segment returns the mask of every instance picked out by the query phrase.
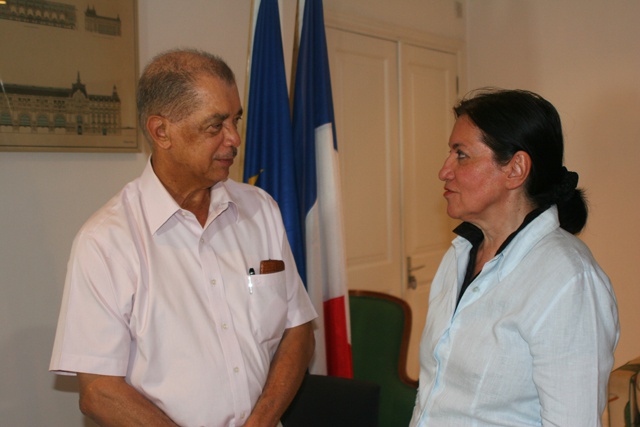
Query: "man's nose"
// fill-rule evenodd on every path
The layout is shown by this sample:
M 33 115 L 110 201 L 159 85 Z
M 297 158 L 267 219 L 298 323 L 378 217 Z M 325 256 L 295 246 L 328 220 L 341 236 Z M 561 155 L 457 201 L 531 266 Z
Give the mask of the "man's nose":
M 225 144 L 231 146 L 235 147 L 239 147 L 241 143 L 241 139 L 237 127 L 233 126 L 228 126 L 230 127 L 225 127 Z

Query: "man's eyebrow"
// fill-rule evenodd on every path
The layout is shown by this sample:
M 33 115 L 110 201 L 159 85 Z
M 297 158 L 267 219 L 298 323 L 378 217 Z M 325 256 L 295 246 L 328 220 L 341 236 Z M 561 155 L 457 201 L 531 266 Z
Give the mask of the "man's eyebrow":
M 217 113 L 216 113 L 211 116 L 212 121 L 213 120 L 218 120 L 223 121 L 227 119 L 230 115 L 229 114 Z
M 216 113 L 211 116 L 211 119 L 223 121 L 227 119 L 232 115 L 230 114 L 220 113 Z M 241 108 L 234 116 L 235 117 L 244 115 L 243 114 L 243 109 Z

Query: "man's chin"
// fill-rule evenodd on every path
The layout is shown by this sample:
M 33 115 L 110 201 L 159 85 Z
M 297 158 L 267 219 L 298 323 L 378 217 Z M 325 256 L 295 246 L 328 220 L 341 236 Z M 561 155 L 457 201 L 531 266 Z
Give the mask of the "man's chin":
M 230 176 L 230 173 L 228 168 L 222 170 L 218 169 L 212 179 L 217 183 L 219 182 L 223 182 L 228 180 Z

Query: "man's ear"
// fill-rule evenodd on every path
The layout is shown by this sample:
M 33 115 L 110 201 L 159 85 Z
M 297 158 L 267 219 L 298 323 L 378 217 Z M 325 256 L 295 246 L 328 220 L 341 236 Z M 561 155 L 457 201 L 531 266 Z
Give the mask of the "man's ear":
M 507 170 L 507 185 L 509 189 L 514 189 L 524 185 L 531 171 L 531 159 L 528 153 L 518 150 L 506 166 Z
M 153 115 L 148 117 L 146 124 L 147 131 L 153 140 L 155 145 L 159 148 L 167 149 L 171 146 L 171 142 L 168 130 L 169 124 L 166 118 L 158 115 Z

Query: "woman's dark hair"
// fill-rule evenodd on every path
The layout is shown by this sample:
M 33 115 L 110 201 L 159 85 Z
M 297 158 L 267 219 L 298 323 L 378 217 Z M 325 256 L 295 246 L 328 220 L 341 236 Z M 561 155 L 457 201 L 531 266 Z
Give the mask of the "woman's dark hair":
M 503 165 L 509 162 L 516 152 L 524 151 L 531 157 L 532 167 L 525 186 L 528 197 L 538 207 L 546 207 L 556 203 L 558 207 L 560 226 L 574 235 L 578 233 L 585 227 L 588 211 L 583 190 L 577 188 L 578 174 L 567 170 L 563 165 L 564 142 L 560 117 L 554 106 L 539 95 L 529 91 L 519 90 L 483 89 L 462 100 L 454 109 L 457 118 L 466 114 L 482 132 L 484 143 L 493 151 L 495 160 Z

